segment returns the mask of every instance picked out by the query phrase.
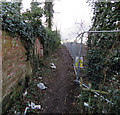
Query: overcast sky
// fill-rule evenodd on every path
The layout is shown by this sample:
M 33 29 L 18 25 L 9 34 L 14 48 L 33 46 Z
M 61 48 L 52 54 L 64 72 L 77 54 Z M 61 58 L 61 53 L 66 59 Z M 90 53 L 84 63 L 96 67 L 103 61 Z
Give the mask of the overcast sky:
M 91 21 L 92 13 L 90 6 L 85 2 L 88 0 L 55 0 L 54 3 L 54 9 L 55 13 L 54 14 L 54 18 L 53 22 L 54 28 L 56 25 L 59 31 L 60 29 L 61 37 L 61 38 L 63 41 L 67 39 L 67 40 L 71 40 L 76 39 L 74 38 L 78 35 L 76 34 L 79 30 L 79 26 L 80 27 L 79 23 L 83 22 L 85 27 L 84 29 L 87 30 L 91 27 L 88 27 L 91 25 Z M 23 4 L 24 8 L 25 9 L 30 7 L 30 2 L 33 0 L 23 0 Z
M 59 13 L 55 13 L 54 16 L 55 14 L 55 19 L 54 23 L 57 25 L 61 32 L 62 36 L 62 40 L 69 39 L 75 39 L 76 35 L 76 34 L 78 31 L 80 26 L 79 23 L 83 22 L 85 27 L 84 29 L 87 30 L 91 27 L 88 27 L 91 25 L 91 21 L 92 13 L 90 6 L 86 3 L 86 0 L 60 0 L 55 2 L 54 9 L 57 12 L 61 12 Z

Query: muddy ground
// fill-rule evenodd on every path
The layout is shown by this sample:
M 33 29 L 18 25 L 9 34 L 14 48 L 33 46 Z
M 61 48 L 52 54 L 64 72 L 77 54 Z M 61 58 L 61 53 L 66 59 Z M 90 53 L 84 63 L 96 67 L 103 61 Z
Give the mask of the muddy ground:
M 17 113 L 22 114 L 24 113 L 26 107 L 28 107 L 28 101 L 29 103 L 33 102 L 37 105 L 41 105 L 41 109 L 39 110 L 29 108 L 27 112 L 28 115 L 34 115 L 36 112 L 37 114 L 44 113 L 77 113 L 78 111 L 75 101 L 75 95 L 78 95 L 78 89 L 76 85 L 75 85 L 73 81 L 75 80 L 75 75 L 73 67 L 73 61 L 66 47 L 62 46 L 56 50 L 50 57 L 46 58 L 47 59 L 43 61 L 43 66 L 44 64 L 45 68 L 39 67 L 39 68 L 35 77 L 32 82 L 26 90 L 25 88 L 23 92 L 23 93 L 27 90 L 27 95 L 25 96 L 21 95 L 19 99 L 14 103 L 8 113 L 9 114 Z M 47 89 L 43 90 L 37 87 L 37 84 L 41 82 L 44 83 L 46 85 Z M 55 64 L 56 68 L 57 69 L 51 69 L 49 64 L 53 62 Z M 41 77 L 42 77 L 42 79 L 38 78 Z
M 53 56 L 57 61 L 56 66 L 57 68 L 51 72 L 51 77 L 48 82 L 47 78 L 46 80 L 48 89 L 47 89 L 45 93 L 47 95 L 43 96 L 43 98 L 44 102 L 42 104 L 43 108 L 43 112 L 46 113 L 60 113 L 71 112 L 75 112 L 73 108 L 74 91 L 75 85 L 74 87 L 73 81 L 75 78 L 75 76 L 72 63 L 73 65 L 72 59 L 66 48 L 62 46 L 62 47 L 58 49 L 58 50 L 54 52 Z

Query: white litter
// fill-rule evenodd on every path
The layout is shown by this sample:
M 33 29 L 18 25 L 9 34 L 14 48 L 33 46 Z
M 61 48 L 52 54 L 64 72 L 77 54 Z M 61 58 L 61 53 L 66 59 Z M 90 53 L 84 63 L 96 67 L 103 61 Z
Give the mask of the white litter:
M 54 63 L 50 63 L 52 67 L 53 65 L 54 67 Z
M 31 106 L 29 103 L 29 107 L 31 107 L 33 109 L 41 109 L 41 105 L 35 105 L 35 103 L 31 102 Z
M 56 69 L 56 66 L 51 66 L 52 69 Z
M 30 107 L 26 107 L 24 113 L 24 115 L 26 115 L 27 111 L 29 108 Z
M 27 89 L 23 95 L 24 96 L 28 95 L 27 94 Z
M 56 65 L 55 67 L 54 63 L 49 63 L 51 64 L 51 68 L 54 69 L 56 69 Z
M 94 95 L 94 97 L 97 97 L 97 95 Z
M 31 106 L 32 109 L 35 109 L 35 103 L 31 102 L 31 105 L 28 106 Z
M 35 109 L 41 109 L 41 105 L 35 105 L 35 107 L 34 105 Z
M 39 79 L 42 79 L 42 77 L 39 77 Z
M 90 105 L 88 103 L 84 102 L 84 106 L 88 107 Z
M 43 90 L 47 88 L 43 83 L 39 83 L 38 85 L 37 83 L 37 87 L 38 87 Z
M 41 105 L 35 105 L 35 103 L 31 102 L 31 105 L 28 101 L 28 105 L 29 107 L 26 107 L 24 113 L 24 115 L 26 115 L 27 111 L 29 108 L 30 106 L 32 109 L 41 109 Z

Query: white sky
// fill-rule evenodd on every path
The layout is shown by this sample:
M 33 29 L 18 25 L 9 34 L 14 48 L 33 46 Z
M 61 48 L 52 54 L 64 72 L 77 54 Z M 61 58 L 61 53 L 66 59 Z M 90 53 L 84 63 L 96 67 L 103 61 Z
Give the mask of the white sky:
M 80 23 L 82 21 L 84 24 L 85 30 L 87 30 L 91 27 L 89 27 L 91 24 L 92 12 L 90 6 L 85 2 L 88 0 L 55 0 L 54 3 L 54 9 L 55 13 L 54 14 L 53 27 L 55 28 L 57 25 L 57 29 L 60 30 L 61 36 L 61 38 L 63 41 L 67 39 L 67 40 L 71 40 L 76 39 L 74 38 L 78 35 L 76 33 L 78 32 L 80 25 L 78 24 L 74 24 L 76 23 Z M 23 0 L 23 5 L 25 9 L 30 7 L 30 2 L 33 0 Z
M 60 1 L 56 1 L 55 4 L 54 9 L 56 12 L 60 12 L 60 14 L 58 13 L 53 14 L 55 15 L 55 24 L 57 25 L 61 32 L 62 38 L 62 40 L 69 39 L 67 40 L 76 39 L 74 38 L 78 35 L 76 34 L 74 34 L 78 32 L 80 25 L 78 24 L 74 24 L 76 23 L 80 23 L 81 21 L 83 22 L 85 27 L 84 29 L 87 30 L 91 27 L 88 27 L 91 25 L 91 21 L 92 13 L 91 9 L 85 1 L 87 0 L 58 0 Z

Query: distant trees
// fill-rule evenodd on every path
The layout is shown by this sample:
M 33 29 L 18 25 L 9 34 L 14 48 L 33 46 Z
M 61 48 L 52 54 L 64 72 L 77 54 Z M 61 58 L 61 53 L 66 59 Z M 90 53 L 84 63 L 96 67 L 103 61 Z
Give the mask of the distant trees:
M 45 0 L 44 12 L 45 12 L 46 21 L 48 28 L 50 28 L 51 30 L 52 24 L 52 20 L 54 11 L 53 8 L 53 2 L 46 2 L 49 0 Z

